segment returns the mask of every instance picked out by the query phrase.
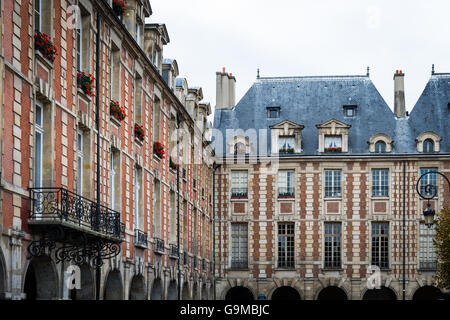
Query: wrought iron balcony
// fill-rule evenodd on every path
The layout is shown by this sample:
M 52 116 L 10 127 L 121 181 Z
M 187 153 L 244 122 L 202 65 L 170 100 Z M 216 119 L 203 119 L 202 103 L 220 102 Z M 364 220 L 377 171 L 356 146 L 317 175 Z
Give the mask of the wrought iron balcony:
M 177 259 L 179 258 L 179 250 L 178 246 L 174 245 L 175 244 L 170 244 L 169 255 L 170 258 Z
M 232 197 L 235 198 L 246 198 L 248 195 L 248 189 L 246 188 L 232 188 Z
M 154 240 L 154 252 L 158 254 L 164 255 L 165 253 L 165 245 L 164 240 L 155 237 Z
M 135 243 L 134 241 L 135 246 L 147 248 L 148 238 L 147 233 L 140 230 L 139 229 L 135 229 Z
M 279 187 L 279 197 L 286 197 L 284 198 L 294 197 L 295 191 L 294 187 Z
M 436 271 L 437 269 L 437 261 L 420 261 L 419 264 L 419 269 L 422 271 Z
M 29 222 L 30 226 L 56 225 L 89 233 L 96 236 L 109 239 L 120 243 L 124 237 L 124 225 L 121 221 L 120 217 L 120 213 L 104 206 L 99 205 L 99 213 L 97 210 L 97 203 L 74 193 L 64 188 L 30 188 L 31 208 Z
M 247 269 L 248 267 L 248 261 L 246 260 L 232 260 L 231 264 L 231 268 L 234 269 Z

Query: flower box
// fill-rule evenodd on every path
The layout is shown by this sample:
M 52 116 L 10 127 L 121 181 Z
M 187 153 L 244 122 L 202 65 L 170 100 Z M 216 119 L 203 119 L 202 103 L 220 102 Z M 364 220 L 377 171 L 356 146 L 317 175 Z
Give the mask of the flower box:
M 279 151 L 279 153 L 288 153 L 293 154 L 294 152 L 294 148 L 280 148 Z
M 143 126 L 136 124 L 135 125 L 135 136 L 141 141 L 145 140 L 144 139 L 145 132 L 143 128 Z
M 127 1 L 117 0 L 113 0 L 112 6 L 113 10 L 117 16 L 122 16 L 126 10 L 126 7 Z
M 87 75 L 83 72 L 77 74 L 77 79 L 78 85 L 83 91 L 86 94 L 93 97 L 94 95 L 93 91 L 94 87 L 93 82 L 94 82 L 94 78 L 92 74 Z
M 153 147 L 153 151 L 155 155 L 161 159 L 165 158 L 164 157 L 165 152 L 164 149 L 164 145 L 163 145 L 159 142 L 154 142 Z
M 324 148 L 325 152 L 342 152 L 342 148 L 340 147 L 331 147 L 329 148 L 325 148 L 325 150 Z
M 173 171 L 177 171 L 179 166 L 173 159 L 171 156 L 169 160 L 169 165 L 170 169 L 175 170 Z
M 51 62 L 53 63 L 55 58 L 55 55 L 57 55 L 57 49 L 52 42 L 47 34 L 38 32 L 36 32 L 34 36 L 35 40 L 35 49 L 39 51 L 43 56 Z
M 110 104 L 110 115 L 116 119 L 120 121 L 119 122 L 125 119 L 126 115 L 124 108 L 123 108 L 120 106 L 118 101 L 111 101 Z

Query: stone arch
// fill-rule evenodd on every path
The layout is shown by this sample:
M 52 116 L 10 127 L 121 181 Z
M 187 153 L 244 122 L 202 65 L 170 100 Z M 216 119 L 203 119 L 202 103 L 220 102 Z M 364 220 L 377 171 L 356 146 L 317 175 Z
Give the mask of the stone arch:
M 156 278 L 153 282 L 152 288 L 151 291 L 151 300 L 163 300 L 163 287 L 161 278 Z
M 434 286 L 430 285 L 427 285 L 420 287 L 415 291 L 413 295 L 412 300 L 436 300 L 441 297 L 442 293 L 442 291 L 438 288 Z
M 205 282 L 202 286 L 201 295 L 201 299 L 204 300 L 209 300 L 208 296 L 208 292 L 206 283 Z
M 225 300 L 247 300 L 245 301 L 251 300 L 255 300 L 255 297 L 253 293 L 249 288 L 241 286 L 236 286 L 231 288 L 226 292 L 225 296 Z
M 6 290 L 7 278 L 6 265 L 5 261 L 1 247 L 0 248 L 0 299 L 2 299 L 3 295 Z
M 54 263 L 49 256 L 33 257 L 25 273 L 24 290 L 27 300 L 49 300 L 58 298 L 58 274 Z
M 167 298 L 167 300 L 177 300 L 178 298 L 178 290 L 177 283 L 175 280 L 171 280 L 168 287 Z
M 293 287 L 289 286 L 282 286 L 274 288 L 270 296 L 270 300 L 301 300 L 301 296 L 297 289 Z
M 70 299 L 75 300 L 95 300 L 95 286 L 94 273 L 90 265 L 86 264 L 83 264 L 78 266 L 80 269 L 81 274 L 80 285 L 80 289 L 73 289 L 69 291 L 69 295 Z
M 397 300 L 397 295 L 395 291 L 390 287 L 381 286 L 381 288 L 379 289 L 366 289 L 362 296 L 362 300 Z
M 431 140 L 434 144 L 434 152 L 439 152 L 440 150 L 440 142 L 442 139 L 438 134 L 432 131 L 428 131 L 420 134 L 416 139 L 416 143 L 417 151 L 421 153 L 424 152 L 423 147 L 425 141 L 427 140 Z
M 146 300 L 147 294 L 146 290 L 145 279 L 143 275 L 142 274 L 138 274 L 133 277 L 131 281 L 130 287 L 129 300 Z
M 117 269 L 110 271 L 106 279 L 105 283 L 104 296 L 104 300 L 122 300 L 123 298 L 123 292 L 122 277 L 120 271 Z
M 316 300 L 348 300 L 348 296 L 346 291 L 342 287 L 334 286 L 328 286 L 323 288 L 318 292 Z
M 379 133 L 375 134 L 370 138 L 368 142 L 369 146 L 369 152 L 373 153 L 376 151 L 375 148 L 376 143 L 381 142 L 385 143 L 386 148 L 385 152 L 388 153 L 392 151 L 392 147 L 393 141 L 389 135 L 382 133 Z
M 182 292 L 182 300 L 190 300 L 189 288 L 189 284 L 186 280 L 183 285 Z

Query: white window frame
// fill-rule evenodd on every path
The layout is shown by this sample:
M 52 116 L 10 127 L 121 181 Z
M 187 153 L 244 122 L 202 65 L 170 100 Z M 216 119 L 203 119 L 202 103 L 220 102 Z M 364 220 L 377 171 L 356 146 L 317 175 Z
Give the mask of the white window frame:
M 436 249 L 434 245 L 433 240 L 436 236 L 436 225 L 434 224 L 429 227 L 423 222 L 421 222 L 419 228 L 419 269 L 435 269 L 437 258 Z
M 324 197 L 327 198 L 338 198 L 342 197 L 342 170 L 338 169 L 328 169 L 324 171 Z M 331 191 L 331 195 L 327 195 L 327 172 L 331 172 L 331 180 L 330 185 Z M 336 177 L 338 171 L 339 173 L 339 185 L 336 184 Z M 336 192 L 335 188 L 339 187 L 339 192 Z
M 83 63 L 82 61 L 83 59 L 82 54 L 82 50 L 83 44 L 82 46 L 83 39 L 82 34 L 83 36 L 82 20 L 79 24 L 79 28 L 76 29 L 76 54 L 77 60 L 76 62 L 78 71 L 81 72 L 83 67 Z
M 231 191 L 235 190 L 239 193 L 244 193 L 244 189 L 248 197 L 248 171 L 243 170 L 237 171 L 237 170 L 231 172 L 231 186 L 232 190 Z
M 278 173 L 278 193 L 279 197 L 281 195 L 280 190 L 285 190 L 285 196 L 289 191 L 291 188 L 293 192 L 295 195 L 295 170 L 280 170 Z M 292 197 L 294 196 L 293 194 Z
M 376 168 L 372 169 L 372 197 L 389 197 L 389 169 L 385 168 Z M 387 194 L 383 194 L 383 187 L 386 187 L 387 191 Z
M 77 155 L 78 171 L 77 192 L 78 194 L 82 196 L 83 194 L 83 169 L 84 149 L 84 138 L 83 131 L 79 130 L 77 130 Z
M 231 268 L 238 269 L 243 269 L 248 268 L 248 252 L 249 254 L 248 245 L 248 223 L 231 223 Z
M 278 139 L 278 148 L 277 153 L 280 149 L 284 148 L 284 145 L 286 145 L 286 149 L 289 148 L 291 148 L 295 150 L 295 137 L 293 136 L 279 136 Z
M 342 136 L 340 135 L 325 135 L 324 140 L 324 147 L 325 149 L 333 147 L 336 148 L 341 148 L 342 150 Z M 334 145 L 334 146 L 330 144 L 333 143 Z
M 141 187 L 140 185 L 139 176 L 139 172 L 137 167 L 134 168 L 135 182 L 135 206 L 134 210 L 135 216 L 135 229 L 139 229 L 140 227 L 139 215 L 140 199 L 139 195 Z
M 115 210 L 115 189 L 114 191 L 115 185 L 115 180 L 116 172 L 114 168 L 114 153 L 115 152 L 111 151 L 110 156 L 110 195 L 111 203 L 110 205 L 112 210 Z
M 41 32 L 42 32 L 42 4 L 41 0 L 35 0 L 34 11 L 35 18 L 34 21 L 36 25 L 36 19 L 38 16 L 38 26 L 35 25 L 35 30 Z
M 43 163 L 42 164 L 43 156 L 43 140 L 44 136 L 43 119 L 43 113 L 44 111 L 43 106 L 40 102 L 36 102 L 35 107 L 35 118 L 36 116 L 35 123 L 35 173 L 34 177 L 35 181 L 35 187 L 38 188 L 42 187 L 42 183 Z M 40 149 L 37 153 L 37 147 L 38 143 L 37 138 L 38 134 L 40 137 Z M 40 116 L 38 120 L 37 111 L 38 107 L 40 110 Z M 39 173 L 39 179 L 36 177 Z

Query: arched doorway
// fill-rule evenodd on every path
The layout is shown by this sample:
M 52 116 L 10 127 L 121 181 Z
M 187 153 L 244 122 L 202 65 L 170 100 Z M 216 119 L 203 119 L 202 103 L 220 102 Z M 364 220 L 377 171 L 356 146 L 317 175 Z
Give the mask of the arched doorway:
M 199 296 L 197 295 L 199 295 L 197 282 L 194 282 L 193 286 L 192 295 L 192 299 L 195 300 L 199 300 Z
M 6 290 L 6 266 L 4 262 L 4 258 L 0 247 L 0 300 L 3 295 L 1 294 L 4 293 Z
M 167 299 L 170 300 L 177 300 L 178 296 L 178 292 L 177 283 L 175 280 L 171 280 L 168 288 Z
M 442 293 L 441 290 L 433 286 L 425 286 L 418 288 L 415 292 L 412 299 L 415 300 L 436 300 L 441 297 Z
M 282 286 L 278 288 L 272 293 L 272 294 L 271 300 L 301 300 L 300 294 L 299 294 L 297 290 L 289 286 Z
M 130 293 L 129 300 L 146 300 L 146 293 L 145 280 L 143 276 L 141 275 L 135 275 L 132 279 L 130 287 Z
M 71 300 L 95 300 L 95 293 L 94 278 L 92 270 L 90 266 L 86 264 L 82 264 L 84 265 L 79 266 L 80 270 L 80 289 L 73 288 L 75 289 L 70 290 L 69 295 Z
M 104 300 L 122 300 L 123 298 L 123 289 L 121 275 L 119 270 L 113 270 L 109 272 L 105 285 L 105 291 Z
M 397 300 L 396 295 L 392 289 L 383 286 L 379 289 L 370 289 L 366 291 L 363 297 L 363 300 Z
M 208 294 L 206 284 L 203 284 L 202 289 L 202 295 L 201 299 L 204 300 L 209 300 L 208 298 Z
M 151 300 L 161 300 L 163 299 L 162 294 L 163 293 L 162 282 L 160 278 L 158 278 L 154 280 L 151 293 Z
M 190 300 L 189 291 L 189 289 L 188 282 L 185 282 L 183 286 L 182 293 L 182 300 Z
M 57 274 L 52 261 L 49 257 L 45 256 L 41 257 L 36 257 L 31 260 L 27 269 L 24 286 L 24 291 L 27 300 L 47 300 L 56 299 L 58 294 L 57 279 Z
M 317 298 L 317 300 L 348 300 L 348 299 L 347 295 L 344 290 L 336 286 L 330 286 L 321 290 Z
M 225 297 L 225 300 L 246 300 L 246 301 L 250 300 L 254 300 L 254 298 L 253 294 L 248 288 L 241 286 L 237 286 L 230 289 L 229 289 Z

